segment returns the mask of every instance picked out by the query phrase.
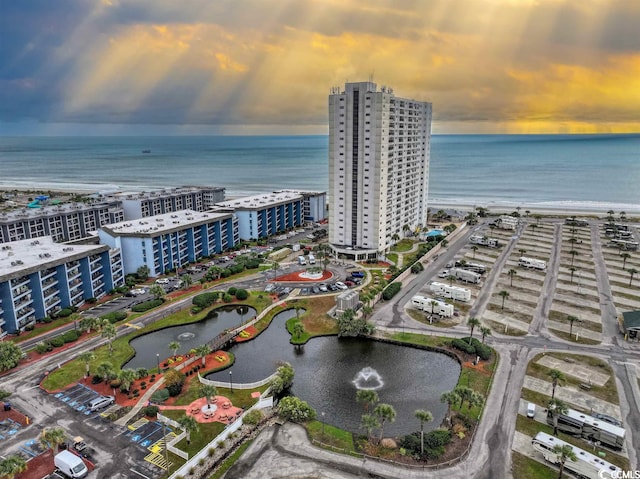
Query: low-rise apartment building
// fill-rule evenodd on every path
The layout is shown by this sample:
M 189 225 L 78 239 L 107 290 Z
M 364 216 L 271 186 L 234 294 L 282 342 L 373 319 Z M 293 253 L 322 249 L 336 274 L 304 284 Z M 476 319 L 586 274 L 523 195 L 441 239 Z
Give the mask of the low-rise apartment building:
M 303 219 L 306 221 L 318 222 L 327 218 L 327 192 L 294 190 L 281 190 L 274 193 L 288 193 L 298 195 L 302 195 L 303 199 Z

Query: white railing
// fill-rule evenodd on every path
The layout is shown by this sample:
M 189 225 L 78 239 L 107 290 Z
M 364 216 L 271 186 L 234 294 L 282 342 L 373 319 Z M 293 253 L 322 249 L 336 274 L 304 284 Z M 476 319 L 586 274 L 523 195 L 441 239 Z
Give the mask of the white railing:
M 181 467 L 172 474 L 168 479 L 175 479 L 178 477 L 187 477 L 189 470 L 195 467 L 201 459 L 205 459 L 209 454 L 209 449 L 214 448 L 218 446 L 225 441 L 243 425 L 243 417 L 250 411 L 256 409 L 264 409 L 273 406 L 273 397 L 268 397 L 266 398 L 261 398 L 259 401 L 246 411 L 233 423 L 225 427 L 223 431 L 208 444 L 202 448 L 199 452 L 190 459 Z
M 186 436 L 186 432 L 183 430 L 181 425 L 176 421 L 165 416 L 160 413 L 157 413 L 157 419 L 160 423 L 171 426 L 177 429 L 181 429 L 182 432 L 174 438 L 167 442 L 166 443 L 167 450 L 173 453 L 186 460 L 190 459 L 189 458 L 189 454 L 174 446 L 179 442 Z
M 275 372 L 266 378 L 256 382 L 250 383 L 234 383 L 233 386 L 234 388 L 244 390 L 249 389 L 253 389 L 267 384 L 278 374 Z M 198 378 L 201 384 L 212 385 L 216 387 L 225 387 L 225 388 L 230 386 L 230 381 L 217 381 L 209 380 L 201 376 L 198 371 Z

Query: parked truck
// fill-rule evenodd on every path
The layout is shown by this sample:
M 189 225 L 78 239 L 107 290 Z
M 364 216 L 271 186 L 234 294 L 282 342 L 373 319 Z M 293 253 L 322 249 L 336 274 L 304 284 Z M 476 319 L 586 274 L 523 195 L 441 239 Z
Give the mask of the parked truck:
M 471 243 L 492 248 L 497 248 L 503 245 L 495 238 L 489 238 L 485 236 L 474 235 L 469 238 Z
M 528 268 L 535 269 L 543 271 L 546 270 L 546 262 L 541 260 L 525 257 L 520 257 L 518 262 L 519 266 L 522 266 Z
M 459 287 L 455 286 L 450 286 L 446 284 L 437 282 L 432 282 L 430 286 L 431 291 L 437 296 L 443 297 L 465 302 L 471 300 L 471 293 L 469 289 Z
M 411 303 L 414 308 L 428 313 L 440 315 L 442 317 L 451 317 L 454 313 L 454 306 L 439 300 L 419 295 L 415 295 L 412 299 Z
M 299 257 L 298 255 L 298 264 L 301 265 L 306 265 L 306 260 L 304 256 L 300 255 Z
M 480 274 L 473 271 L 468 270 L 460 268 L 454 268 L 449 271 L 449 274 L 454 276 L 458 279 L 464 282 L 478 284 L 480 280 Z
M 308 257 L 308 261 L 310 265 L 312 265 L 316 263 L 316 260 L 314 255 L 313 254 L 309 254 Z
M 83 460 L 78 456 L 67 450 L 64 450 L 54 456 L 54 464 L 56 468 L 66 476 L 75 479 L 83 478 L 87 476 L 89 472 Z

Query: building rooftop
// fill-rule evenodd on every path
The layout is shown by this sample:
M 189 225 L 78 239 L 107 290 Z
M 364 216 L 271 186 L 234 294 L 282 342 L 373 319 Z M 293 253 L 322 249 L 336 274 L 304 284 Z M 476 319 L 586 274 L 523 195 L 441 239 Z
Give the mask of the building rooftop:
M 49 216 L 54 216 L 76 212 L 107 208 L 117 208 L 119 205 L 112 201 L 106 202 L 88 203 L 68 203 L 53 205 L 47 205 L 36 208 L 23 208 L 8 212 L 4 212 L 0 213 L 0 222 L 4 223 L 33 218 Z
M 4 281 L 45 269 L 70 261 L 109 250 L 108 245 L 69 245 L 62 243 L 55 243 L 49 235 L 35 239 L 23 240 L 0 244 L 0 281 Z
M 281 193 L 306 196 L 326 195 L 326 191 L 318 191 L 302 190 L 286 189 L 284 190 L 279 190 L 274 192 L 275 194 L 279 194 Z
M 298 192 L 285 190 L 285 191 L 262 194 L 246 197 L 236 199 L 215 204 L 215 208 L 236 210 L 253 209 L 262 209 L 269 206 L 273 206 L 290 202 L 294 200 L 302 200 L 302 194 Z
M 192 186 L 182 186 L 184 187 L 168 188 L 162 189 L 145 192 L 147 191 L 139 192 L 120 192 L 109 195 L 112 197 L 121 200 L 131 200 L 160 198 L 183 195 L 183 194 L 196 193 L 211 191 L 225 191 L 224 187 Z
M 167 233 L 182 230 L 188 227 L 201 225 L 209 223 L 218 219 L 225 219 L 231 217 L 231 213 L 205 212 L 198 212 L 191 210 L 181 210 L 177 211 L 133 220 L 129 220 L 103 226 L 102 229 L 113 236 L 156 236 Z

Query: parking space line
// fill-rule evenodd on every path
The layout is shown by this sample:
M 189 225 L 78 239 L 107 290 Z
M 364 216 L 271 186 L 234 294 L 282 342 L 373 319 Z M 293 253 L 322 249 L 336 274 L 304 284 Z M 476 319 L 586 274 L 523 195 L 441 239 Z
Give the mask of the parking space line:
M 126 326 L 136 329 L 141 329 L 142 327 L 142 326 L 135 324 L 129 323 L 125 323 Z
M 136 474 L 146 479 L 150 479 L 149 477 L 139 472 L 134 469 L 130 468 L 130 472 L 131 471 Z

